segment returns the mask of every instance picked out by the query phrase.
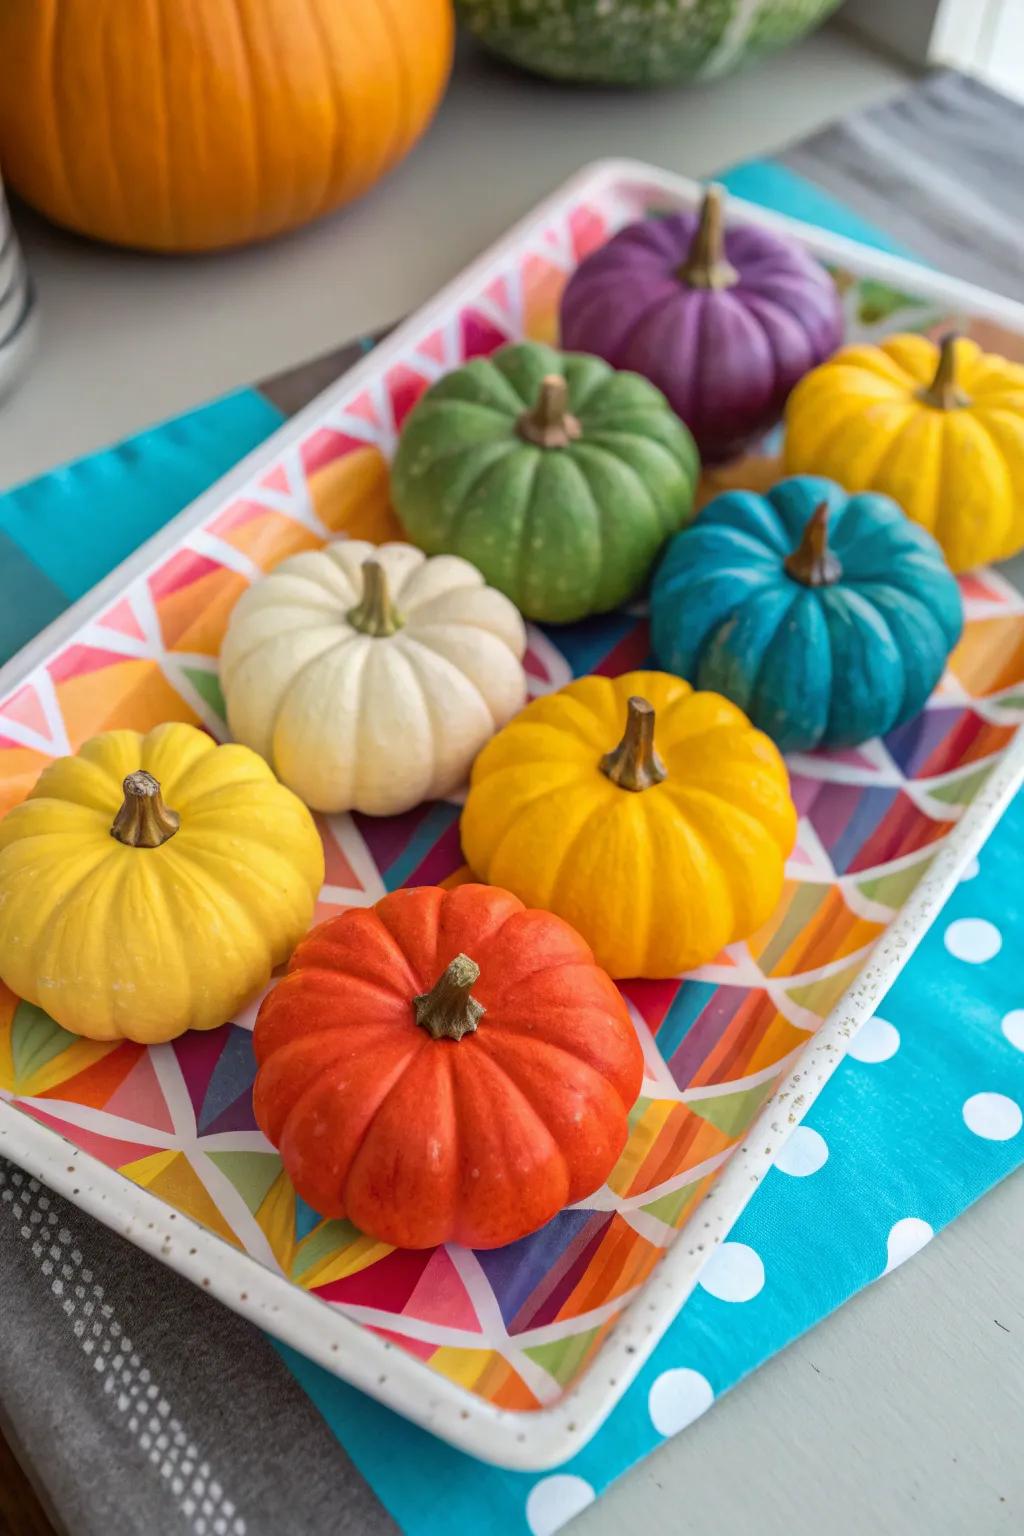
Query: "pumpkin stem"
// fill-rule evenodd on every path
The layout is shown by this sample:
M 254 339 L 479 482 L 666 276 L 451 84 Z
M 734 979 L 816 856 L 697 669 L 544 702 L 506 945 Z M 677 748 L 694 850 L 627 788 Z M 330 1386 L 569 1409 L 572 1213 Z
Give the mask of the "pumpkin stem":
M 667 770 L 654 745 L 655 710 L 645 698 L 633 696 L 628 699 L 625 731 L 618 745 L 600 759 L 599 768 L 618 787 L 631 791 L 641 791 L 661 783 L 667 776 Z
M 940 341 L 938 365 L 932 383 L 918 392 L 918 399 L 934 408 L 946 411 L 964 407 L 970 404 L 970 398 L 960 387 L 957 381 L 956 348 L 959 337 L 957 332 L 950 332 Z
M 685 261 L 678 273 L 679 278 L 691 287 L 713 290 L 727 289 L 739 283 L 740 275 L 725 256 L 724 231 L 724 191 L 721 186 L 711 185 L 706 189 L 700 211 L 698 224 Z
M 813 588 L 835 584 L 842 578 L 842 566 L 828 544 L 828 529 L 829 509 L 827 501 L 822 500 L 817 506 L 805 525 L 800 541 L 783 563 L 785 570 L 794 580 Z
M 517 430 L 520 437 L 533 445 L 545 448 L 563 448 L 581 436 L 581 423 L 568 410 L 568 388 L 565 378 L 551 373 L 542 380 L 536 404 L 520 415 L 517 422 Z
M 457 1042 L 466 1034 L 475 1032 L 485 1009 L 471 994 L 471 988 L 480 977 L 479 965 L 463 953 L 459 953 L 450 963 L 429 992 L 414 997 L 413 1006 L 416 1024 L 426 1030 L 434 1040 L 449 1040 Z
M 175 835 L 180 825 L 180 815 L 164 805 L 159 782 L 147 772 L 140 770 L 127 775 L 123 781 L 124 799 L 111 827 L 111 835 L 126 846 L 150 849 L 159 847 Z
M 377 638 L 392 636 L 402 625 L 403 621 L 393 607 L 383 566 L 377 560 L 369 559 L 362 564 L 363 587 L 361 600 L 347 615 L 348 622 L 361 633 Z

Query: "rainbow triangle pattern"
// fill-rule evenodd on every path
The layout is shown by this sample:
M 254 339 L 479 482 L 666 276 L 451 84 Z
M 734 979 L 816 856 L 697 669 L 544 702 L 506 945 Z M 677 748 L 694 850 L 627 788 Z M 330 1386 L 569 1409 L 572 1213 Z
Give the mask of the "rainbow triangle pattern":
M 302 1204 L 252 1118 L 250 1030 L 258 1001 L 220 1030 L 153 1048 L 93 1043 L 68 1035 L 37 1009 L 0 989 L 0 1096 L 280 1274 L 497 1406 L 526 1410 L 553 1403 L 588 1365 L 623 1306 L 639 1291 L 785 1072 L 851 980 L 1024 719 L 1024 599 L 997 574 L 981 571 L 961 582 L 969 624 L 944 680 L 920 718 L 854 751 L 795 758 L 790 763 L 801 827 L 783 901 L 765 928 L 685 979 L 622 985 L 645 1050 L 647 1073 L 626 1149 L 606 1187 L 529 1238 L 496 1253 L 392 1251 L 342 1222 L 324 1222 Z M 290 553 L 324 543 L 342 523 L 338 494 L 386 496 L 385 466 L 404 416 L 431 381 L 458 362 L 521 336 L 555 339 L 559 294 L 574 264 L 616 227 L 644 210 L 612 194 L 534 230 L 507 268 L 421 336 L 368 387 L 327 407 L 320 422 L 82 629 L 0 704 L 0 814 L 27 794 L 44 763 L 104 729 L 185 720 L 226 735 L 215 657 L 231 607 L 245 586 Z M 320 818 L 327 866 L 317 917 L 374 901 L 397 886 L 464 879 L 456 803 L 443 801 L 382 822 L 359 816 Z M 613 674 L 645 663 L 647 626 L 639 609 L 548 633 L 532 628 L 526 665 L 533 693 L 548 692 L 587 670 Z M 947 322 L 913 297 L 881 323 L 865 313 L 855 280 L 843 284 L 851 337 L 908 327 L 942 330 Z M 706 494 L 730 483 L 766 484 L 775 470 L 768 444 L 761 456 L 708 479 Z

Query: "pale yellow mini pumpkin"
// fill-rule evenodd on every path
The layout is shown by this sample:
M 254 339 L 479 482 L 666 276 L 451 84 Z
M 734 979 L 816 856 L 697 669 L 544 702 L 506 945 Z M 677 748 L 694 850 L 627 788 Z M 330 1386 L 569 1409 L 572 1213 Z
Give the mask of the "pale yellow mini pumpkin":
M 311 816 L 295 795 L 278 783 L 264 761 L 242 745 L 221 746 L 190 725 L 170 722 L 145 734 L 121 729 L 92 738 L 75 757 L 60 758 L 44 770 L 29 798 L 0 821 L 0 979 L 68 1030 L 98 1040 L 125 1038 L 148 1043 L 166 1041 L 190 1029 L 210 1029 L 227 1021 L 268 982 L 273 968 L 285 960 L 310 923 L 324 872 L 322 845 Z

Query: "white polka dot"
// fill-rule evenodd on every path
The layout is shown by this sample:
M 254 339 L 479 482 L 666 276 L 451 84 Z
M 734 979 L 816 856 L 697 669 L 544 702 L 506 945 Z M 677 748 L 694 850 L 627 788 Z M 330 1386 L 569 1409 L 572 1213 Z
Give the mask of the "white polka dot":
M 979 861 L 976 857 L 969 860 L 965 866 L 960 876 L 960 882 L 963 883 L 970 881 L 977 877 L 980 871 L 980 866 Z
M 969 963 L 985 963 L 999 953 L 1002 945 L 1002 936 L 998 928 L 988 920 L 976 918 L 961 918 L 948 925 L 944 935 L 945 948 L 956 958 Z
M 1024 1009 L 1017 1009 L 1009 1012 L 1004 1016 L 1001 1026 L 1003 1034 L 1009 1042 L 1019 1050 L 1024 1051 Z
M 1005 1095 L 992 1092 L 981 1092 L 967 1099 L 963 1106 L 963 1117 L 969 1131 L 985 1140 L 1000 1141 L 1010 1140 L 1020 1132 L 1024 1119 L 1020 1106 L 1012 1099 Z
M 918 1217 L 907 1217 L 896 1222 L 889 1231 L 887 1242 L 887 1261 L 884 1273 L 889 1273 L 921 1250 L 935 1236 L 931 1225 Z
M 873 1016 L 864 1023 L 850 1041 L 848 1052 L 853 1059 L 864 1064 L 877 1064 L 889 1060 L 900 1048 L 901 1039 L 898 1029 L 886 1020 L 878 1016 Z
M 703 1289 L 720 1300 L 731 1302 L 746 1302 L 757 1296 L 764 1286 L 765 1274 L 762 1260 L 755 1250 L 745 1244 L 737 1242 L 725 1242 L 715 1251 L 702 1272 L 699 1283 Z
M 780 1172 L 795 1177 L 804 1177 L 815 1173 L 826 1163 L 829 1153 L 828 1145 L 818 1131 L 806 1126 L 798 1126 L 792 1133 L 777 1156 L 775 1166 Z
M 648 1397 L 648 1409 L 653 1426 L 660 1435 L 668 1437 L 679 1433 L 707 1410 L 714 1402 L 714 1394 L 710 1384 L 702 1374 L 689 1368 L 677 1368 L 663 1371 L 653 1383 Z
M 533 1486 L 526 1501 L 526 1518 L 532 1536 L 551 1536 L 576 1515 L 594 1501 L 596 1495 L 592 1486 L 581 1477 L 570 1474 L 556 1474 L 544 1478 Z

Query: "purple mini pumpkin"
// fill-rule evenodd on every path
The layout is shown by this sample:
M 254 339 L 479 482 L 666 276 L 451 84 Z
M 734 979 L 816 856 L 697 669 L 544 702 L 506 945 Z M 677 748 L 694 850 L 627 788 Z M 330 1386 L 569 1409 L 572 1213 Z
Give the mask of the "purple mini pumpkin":
M 658 386 L 690 429 L 706 462 L 722 462 L 747 448 L 779 420 L 789 393 L 805 373 L 830 356 L 842 340 L 842 313 L 836 288 L 826 271 L 799 246 L 763 228 L 747 224 L 723 229 L 721 188 L 709 188 L 700 211 L 646 219 L 630 225 L 585 259 L 566 287 L 561 306 L 561 346 L 598 355 L 617 368 L 639 372 Z

